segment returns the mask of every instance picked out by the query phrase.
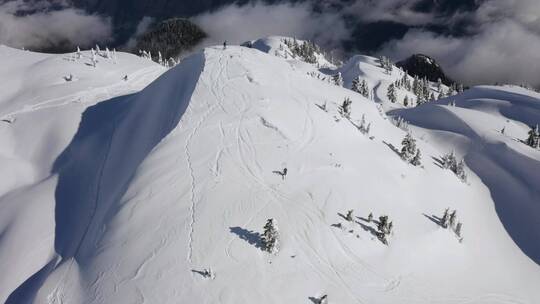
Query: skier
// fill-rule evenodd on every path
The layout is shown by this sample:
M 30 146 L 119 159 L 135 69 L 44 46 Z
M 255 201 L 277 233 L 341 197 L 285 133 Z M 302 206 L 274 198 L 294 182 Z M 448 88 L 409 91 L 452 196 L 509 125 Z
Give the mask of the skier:
M 287 168 L 284 168 L 282 174 L 282 179 L 284 180 L 287 174 L 287 170 L 288 172 Z
M 226 39 L 223 43 L 223 49 L 225 50 L 227 47 L 227 43 Z

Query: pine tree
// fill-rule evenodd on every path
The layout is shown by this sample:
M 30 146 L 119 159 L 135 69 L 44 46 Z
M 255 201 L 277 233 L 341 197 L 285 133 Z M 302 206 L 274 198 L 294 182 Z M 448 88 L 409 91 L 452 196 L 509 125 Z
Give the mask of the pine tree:
M 338 72 L 338 73 L 333 76 L 332 75 L 332 80 L 335 85 L 340 86 L 342 87 L 343 85 L 343 80 L 342 76 L 340 72 Z
M 370 222 L 373 220 L 373 214 L 371 213 L 370 212 L 367 218 L 367 221 Z
M 347 213 L 346 218 L 347 221 L 352 222 L 353 220 L 353 210 L 349 210 Z
M 348 118 L 350 117 L 350 107 L 352 103 L 352 102 L 349 98 L 345 98 L 345 99 L 342 104 L 340 108 L 341 114 L 343 117 Z
M 416 142 L 415 140 L 410 133 L 407 133 L 407 134 L 403 140 L 402 143 L 401 156 L 404 160 L 409 161 L 415 157 L 417 151 L 416 146 Z
M 443 228 L 448 228 L 449 222 L 449 209 L 447 208 L 444 213 L 443 217 L 441 219 L 441 224 Z
M 464 160 L 462 160 L 457 164 L 455 173 L 461 181 L 466 182 L 467 178 L 466 173 L 464 168 L 465 166 Z
M 361 90 L 360 95 L 361 93 L 364 97 L 369 98 L 369 88 L 366 80 L 364 79 L 363 78 L 361 85 Z
M 411 164 L 415 166 L 417 166 L 421 165 L 421 153 L 419 149 L 418 149 L 415 156 L 414 157 L 411 161 Z
M 455 210 L 450 214 L 448 222 L 449 226 L 451 229 L 455 229 L 455 225 L 457 220 L 457 211 Z
M 407 95 L 406 95 L 404 99 L 403 104 L 405 107 L 408 107 L 409 103 L 409 99 Z
M 438 78 L 437 83 L 437 88 L 439 93 L 442 93 L 442 88 L 443 90 L 442 86 L 442 82 L 441 78 Z
M 528 132 L 529 136 L 526 142 L 529 146 L 537 149 L 540 148 L 540 133 L 539 126 L 538 124 Z
M 264 227 L 264 231 L 262 239 L 262 245 L 264 250 L 270 253 L 274 254 L 278 252 L 279 248 L 279 244 L 278 240 L 279 238 L 278 231 L 273 219 L 268 219 L 267 222 Z
M 387 96 L 389 100 L 393 103 L 395 103 L 397 100 L 397 94 L 396 89 L 394 84 L 390 84 L 387 90 Z

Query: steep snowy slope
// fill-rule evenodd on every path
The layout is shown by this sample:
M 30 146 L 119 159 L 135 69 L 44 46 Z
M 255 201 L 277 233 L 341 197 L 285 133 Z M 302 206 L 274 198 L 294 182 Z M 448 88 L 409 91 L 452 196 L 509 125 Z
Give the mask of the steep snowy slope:
M 55 258 L 55 190 L 57 186 L 57 177 L 51 174 L 53 164 L 77 132 L 82 114 L 86 108 L 106 99 L 139 91 L 163 72 L 164 68 L 147 60 L 132 55 L 118 53 L 114 60 L 100 57 L 96 67 L 90 66 L 91 58 L 90 52 L 82 52 L 80 59 L 74 60 L 76 54 L 54 55 L 34 53 L 0 46 L 1 69 L 0 74 L 0 143 L 0 162 L 3 168 L 3 174 L 0 180 L 0 207 L 0 269 L 5 275 L 0 276 L 0 303 L 4 301 L 18 287 L 47 263 Z M 69 82 L 63 77 L 74 76 Z M 128 74 L 128 81 L 122 80 Z
M 450 149 L 447 135 L 415 127 L 413 131 L 423 155 L 421 168 L 405 163 L 395 152 L 406 132 L 394 126 L 375 103 L 353 92 L 307 75 L 307 65 L 252 49 L 232 46 L 206 49 L 161 76 L 141 92 L 100 102 L 86 109 L 80 118 L 69 118 L 79 124 L 69 144 L 55 144 L 48 159 L 31 161 L 50 170 L 40 178 L 14 186 L 0 199 L 0 271 L 12 275 L 0 278 L 0 302 L 17 303 L 309 303 L 326 293 L 332 303 L 535 303 L 540 294 L 540 267 L 522 252 L 529 254 L 508 232 L 489 183 L 468 170 L 468 183 L 464 183 L 434 160 Z M 268 218 L 275 218 L 280 232 L 280 250 L 275 256 L 260 250 L 262 228 Z M 388 215 L 395 225 L 387 246 L 374 236 L 375 224 L 364 220 L 371 211 L 375 216 Z M 437 221 L 447 207 L 457 210 L 459 220 L 464 223 L 462 243 L 451 231 L 441 228 Z M 61 134 L 61 130 L 34 130 L 24 124 L 28 140 Z M 350 121 L 342 117 L 338 107 L 347 97 L 352 100 Z M 415 110 L 430 113 L 430 105 L 397 113 L 413 121 Z M 356 128 L 363 114 L 372 127 L 368 136 Z M 19 133 L 4 141 L 6 150 L 19 143 Z M 490 111 L 475 109 L 479 117 L 497 114 L 489 104 Z M 216 278 L 206 280 L 200 273 L 210 267 Z M 458 152 L 467 142 L 459 137 L 452 144 Z M 346 221 L 342 215 L 354 208 L 354 223 Z M 61 126 L 66 117 L 51 115 L 50 120 Z M 273 172 L 288 168 L 285 179 Z M 488 120 L 485 125 L 497 129 L 501 126 Z M 16 128 L 22 117 L 5 128 Z M 531 103 L 538 102 L 535 96 L 529 96 Z M 516 99 L 508 97 L 505 101 L 510 104 Z
M 471 89 L 462 94 L 417 108 L 392 112 L 419 127 L 415 132 L 438 145 L 454 150 L 464 157 L 468 166 L 474 171 L 489 188 L 498 214 L 507 231 L 521 249 L 533 260 L 540 264 L 540 228 L 540 187 L 540 152 L 524 144 L 530 128 L 540 122 L 540 94 L 517 87 L 494 87 L 484 86 Z M 456 104 L 450 107 L 448 103 Z

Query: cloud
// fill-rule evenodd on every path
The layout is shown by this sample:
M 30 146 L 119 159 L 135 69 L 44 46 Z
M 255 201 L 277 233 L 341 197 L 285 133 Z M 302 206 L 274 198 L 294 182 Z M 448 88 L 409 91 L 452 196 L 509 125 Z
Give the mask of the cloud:
M 112 27 L 110 18 L 85 13 L 84 11 L 67 6 L 66 1 L 48 1 L 26 2 L 22 0 L 17 0 L 0 4 L 0 43 L 19 48 L 42 49 L 48 49 L 75 45 L 88 46 L 96 42 L 105 42 L 110 40 L 112 36 Z
M 129 50 L 134 49 L 137 43 L 137 38 L 144 34 L 150 27 L 154 22 L 156 20 L 152 17 L 144 16 L 139 22 L 136 29 L 135 33 L 133 34 L 125 45 L 125 48 Z
M 316 13 L 310 3 L 304 2 L 294 4 L 282 3 L 271 5 L 256 1 L 243 6 L 237 5 L 230 5 L 216 11 L 202 14 L 191 19 L 209 35 L 210 39 L 216 39 L 211 43 L 218 43 L 217 39 L 227 40 L 231 43 L 239 43 L 263 37 L 274 35 L 280 35 L 312 40 L 321 45 L 331 49 L 340 47 L 342 40 L 348 37 L 349 33 L 342 17 L 339 13 L 332 12 Z
M 526 83 L 540 88 L 540 20 L 540 2 L 527 0 L 486 0 L 475 11 L 460 12 L 447 18 L 444 22 L 449 23 L 467 20 L 468 25 L 465 35 L 449 36 L 428 31 L 424 28 L 412 28 L 403 38 L 390 41 L 379 52 L 397 60 L 402 59 L 413 53 L 423 53 L 435 57 L 452 77 L 468 84 L 476 84 L 501 82 L 506 83 Z

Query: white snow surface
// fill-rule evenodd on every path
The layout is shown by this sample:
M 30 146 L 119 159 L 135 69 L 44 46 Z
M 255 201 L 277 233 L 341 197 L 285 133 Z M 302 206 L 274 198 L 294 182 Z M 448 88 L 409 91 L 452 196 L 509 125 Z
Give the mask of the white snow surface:
M 330 303 L 537 303 L 540 293 L 540 153 L 518 141 L 526 138 L 527 126 L 540 121 L 540 94 L 513 87 L 477 87 L 453 97 L 411 109 L 390 104 L 382 92 L 375 103 L 351 91 L 307 75 L 317 67 L 240 46 L 206 48 L 165 73 L 161 66 L 132 55 L 119 53 L 117 62 L 102 57 L 96 67 L 90 66 L 87 51 L 81 60 L 70 61 L 71 55 L 46 55 L 0 47 L 0 111 L 5 122 L 0 122 L 0 160 L 3 170 L 0 186 L 0 303 L 313 303 L 326 293 Z M 406 133 L 393 125 L 382 109 L 407 120 L 423 156 L 421 168 L 407 164 L 395 153 Z M 333 72 L 342 71 L 346 83 L 359 74 L 375 85 L 392 83 L 394 75 L 385 75 L 371 58 L 361 56 Z M 279 252 L 271 255 L 260 250 L 262 229 L 268 218 L 274 218 L 279 228 Z M 468 179 L 465 184 L 436 161 L 451 150 L 466 160 Z M 374 237 L 375 225 L 364 220 L 371 211 L 376 218 L 387 214 L 395 226 L 387 246 Z M 463 226 L 463 241 L 436 223 L 446 208 L 456 209 Z M 338 114 L 338 107 L 348 96 L 352 101 L 351 122 Z M 372 127 L 366 137 L 355 126 L 363 115 Z M 354 224 L 340 216 L 354 208 Z M 273 173 L 288 168 L 286 178 Z M 205 269 L 213 271 L 209 278 L 202 275 Z M 72 73 L 74 81 L 62 79 Z M 455 108 L 446 104 L 456 100 Z

